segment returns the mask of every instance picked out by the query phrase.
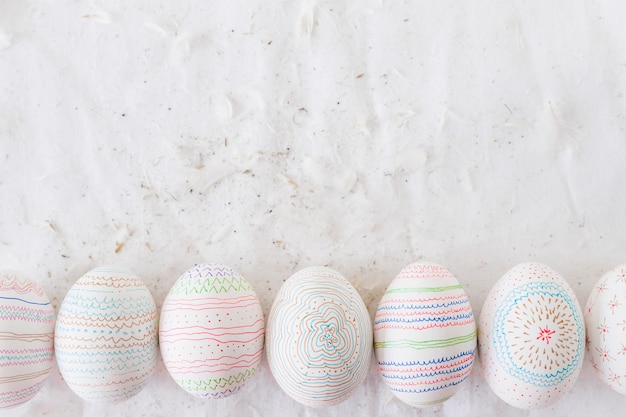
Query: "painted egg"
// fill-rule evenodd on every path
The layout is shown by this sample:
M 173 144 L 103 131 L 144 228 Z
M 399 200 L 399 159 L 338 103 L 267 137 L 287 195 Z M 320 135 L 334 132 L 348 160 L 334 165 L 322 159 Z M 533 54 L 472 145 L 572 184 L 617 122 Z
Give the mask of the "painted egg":
M 162 356 L 167 370 L 180 387 L 197 397 L 210 398 L 226 397 L 236 392 L 255 374 L 263 353 L 264 333 L 264 317 L 259 300 L 248 280 L 229 267 L 218 264 L 199 264 L 187 271 L 176 281 L 166 298 L 162 308 L 160 324 L 160 342 Z
M 476 325 L 468 297 L 456 278 L 446 268 L 432 263 L 421 262 L 406 266 L 391 283 L 382 298 L 377 310 L 374 325 L 374 345 L 380 372 L 389 389 L 402 401 L 414 407 L 424 407 L 444 402 L 457 392 L 470 373 L 474 360 L 476 345 Z
M 85 274 L 71 287 L 61 305 L 57 320 L 54 340 L 57 360 L 61 374 L 71 389 L 82 399 L 94 402 L 116 403 L 132 397 L 143 388 L 156 368 L 157 354 L 158 317 L 155 303 L 147 287 L 132 271 L 122 268 L 106 266 L 96 268 Z
M 45 382 L 53 365 L 54 310 L 47 296 L 39 285 L 18 273 L 2 271 L 0 275 L 0 409 L 14 407 L 31 399 L 41 388 Z
M 587 335 L 587 353 L 597 376 L 614 390 L 621 394 L 626 394 L 626 265 L 621 265 L 608 272 L 599 280 L 589 296 L 585 311 L 585 320 Z
M 368 373 L 372 352 L 372 334 L 371 321 L 364 303 L 355 288 L 339 273 L 329 268 L 321 267 L 310 267 L 297 272 L 283 284 L 274 302 L 268 319 L 266 348 L 269 366 L 280 387 L 291 397 L 303 404 L 313 406 L 331 405 L 346 399 L 358 386 Z
M 505 274 L 489 292 L 481 313 L 479 323 L 479 352 L 484 376 L 492 390 L 504 401 L 519 408 L 528 409 L 545 407 L 556 402 L 573 386 L 580 372 L 584 353 L 585 333 L 582 312 L 573 291 L 561 276 L 549 267 L 539 263 L 528 262 L 517 265 Z

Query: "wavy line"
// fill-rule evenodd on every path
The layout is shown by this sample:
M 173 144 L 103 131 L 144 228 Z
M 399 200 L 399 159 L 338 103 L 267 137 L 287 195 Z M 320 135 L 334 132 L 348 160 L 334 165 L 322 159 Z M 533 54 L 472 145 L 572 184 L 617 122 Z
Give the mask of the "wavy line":
M 48 374 L 52 367 L 45 368 L 47 369 L 39 371 L 28 373 L 18 375 L 6 376 L 0 376 L 0 384 L 5 384 L 19 382 L 28 380 L 40 377 Z
M 29 304 L 34 305 L 46 306 L 52 304 L 48 301 L 49 302 L 38 303 L 40 302 L 29 301 L 21 298 L 15 297 L 6 297 L 0 296 L 0 299 L 9 300 L 14 300 L 22 302 Z
M 53 340 L 53 333 L 41 334 L 21 334 L 10 332 L 0 332 L 0 340 L 18 340 L 28 342 L 33 342 L 37 341 L 44 342 L 48 342 Z
M 407 293 L 419 293 L 440 292 L 449 291 L 453 290 L 462 289 L 462 287 L 459 283 L 458 285 L 445 286 L 437 287 L 418 287 L 410 288 L 412 287 L 402 288 L 396 288 L 387 290 L 384 294 Z
M 397 300 L 394 302 L 382 302 L 379 304 L 378 311 L 393 310 L 432 310 L 457 306 L 462 305 L 469 305 L 469 300 L 463 296 L 464 299 L 460 300 L 441 303 L 425 304 L 426 300 Z
M 462 357 L 475 354 L 475 350 L 467 350 L 451 356 L 442 357 L 421 361 L 420 360 L 404 362 L 384 361 L 379 361 L 379 365 L 398 366 L 410 366 L 421 365 L 419 366 L 434 364 L 439 364 L 455 360 Z
M 388 316 L 395 317 L 418 316 L 427 316 L 431 317 L 434 316 L 449 315 L 453 313 L 458 313 L 470 311 L 472 310 L 470 305 L 468 304 L 461 308 L 437 309 L 434 311 L 418 311 L 421 309 L 407 309 L 409 308 L 401 309 L 397 309 L 400 311 L 378 311 L 375 317 L 384 317 Z
M 18 367 L 25 366 L 34 365 L 51 362 L 53 361 L 53 358 L 50 354 L 50 356 L 36 360 L 15 360 L 15 358 L 1 358 L 2 360 L 0 363 L 0 368 L 11 367 Z
M 434 323 L 426 326 L 406 325 L 397 324 L 397 325 L 388 324 L 375 326 L 373 330 L 378 331 L 384 329 L 396 329 L 403 330 L 407 329 L 412 330 L 424 330 L 436 328 L 446 328 L 450 327 L 463 326 L 476 323 L 475 322 L 473 317 L 467 320 L 451 322 L 439 323 Z
M 264 322 L 263 318 L 260 318 L 250 324 L 239 326 L 228 326 L 214 327 L 192 326 L 188 326 L 174 327 L 170 329 L 164 330 L 162 325 L 160 332 L 162 334 L 166 334 L 173 331 L 189 329 L 195 329 L 197 328 L 209 331 L 220 330 L 240 329 L 244 329 L 254 327 L 260 323 Z M 258 330 L 264 330 L 262 328 Z
M 41 297 L 45 296 L 43 289 L 35 282 L 27 278 L 19 278 L 16 274 L 10 273 L 0 273 L 0 291 L 13 291 L 21 294 L 34 293 Z
M 467 299 L 467 295 L 463 292 L 458 293 L 457 292 L 445 296 L 433 297 L 426 297 L 414 298 L 410 299 L 405 297 L 399 298 L 385 298 L 385 300 L 381 300 L 381 305 L 391 304 L 395 304 L 409 302 L 415 302 L 420 303 L 436 301 L 456 300 L 463 299 Z
M 435 322 L 439 322 L 456 321 L 464 319 L 474 318 L 470 308 L 470 310 L 467 314 L 457 314 L 444 317 L 428 317 L 424 318 L 408 319 L 392 316 L 392 318 L 376 319 L 374 325 L 385 323 L 408 323 Z
M 412 389 L 400 388 L 389 386 L 392 391 L 402 393 L 423 393 L 441 390 L 449 387 L 456 386 L 460 384 L 468 378 L 469 373 L 462 378 L 458 380 L 442 386 L 435 387 L 431 387 L 423 389 L 418 390 Z
M 239 340 L 235 339 L 231 340 L 221 340 L 216 338 L 206 337 L 195 338 L 187 337 L 188 338 L 177 337 L 176 340 L 160 340 L 160 345 L 169 344 L 175 344 L 181 341 L 196 341 L 201 340 L 212 341 L 225 344 L 230 343 L 249 343 L 264 337 L 263 334 L 260 334 L 251 339 L 247 339 Z M 181 333 L 176 336 L 186 335 L 190 336 L 194 335 L 198 335 L 202 336 L 205 333 Z
M 476 337 L 476 330 L 467 335 L 438 340 L 433 340 L 417 341 L 408 339 L 404 339 L 380 342 L 375 342 L 375 348 L 410 348 L 418 350 L 433 348 L 439 348 L 452 346 L 474 340 Z

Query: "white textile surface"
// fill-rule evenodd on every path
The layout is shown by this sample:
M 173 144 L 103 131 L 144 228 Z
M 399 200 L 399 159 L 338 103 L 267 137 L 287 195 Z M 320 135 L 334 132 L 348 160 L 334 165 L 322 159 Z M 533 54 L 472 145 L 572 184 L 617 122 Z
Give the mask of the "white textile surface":
M 477 317 L 489 289 L 508 269 L 525 260 L 541 261 L 565 276 L 583 306 L 594 284 L 608 269 L 626 261 L 626 140 L 626 47 L 625 4 L 620 1 L 593 2 L 313 0 L 141 1 L 0 0 L 0 268 L 21 270 L 43 285 L 57 309 L 73 282 L 94 266 L 112 264 L 129 267 L 144 279 L 159 307 L 176 278 L 196 262 L 220 262 L 231 266 L 248 278 L 260 297 L 266 315 L 282 282 L 301 267 L 325 264 L 343 273 L 358 288 L 372 316 L 385 288 L 404 265 L 423 259 L 443 264 L 455 274 L 467 292 Z M 553 407 L 528 413 L 508 406 L 489 390 L 477 365 L 459 393 L 444 405 L 420 411 L 398 402 L 386 389 L 373 362 L 368 378 L 348 401 L 326 409 L 303 408 L 280 390 L 263 359 L 259 372 L 240 393 L 220 401 L 197 400 L 178 388 L 160 362 L 157 373 L 139 395 L 117 406 L 101 406 L 83 402 L 71 392 L 56 370 L 33 401 L 1 414 L 5 416 L 432 416 L 552 416 L 619 415 L 625 400 L 596 379 L 588 362 L 572 391 Z

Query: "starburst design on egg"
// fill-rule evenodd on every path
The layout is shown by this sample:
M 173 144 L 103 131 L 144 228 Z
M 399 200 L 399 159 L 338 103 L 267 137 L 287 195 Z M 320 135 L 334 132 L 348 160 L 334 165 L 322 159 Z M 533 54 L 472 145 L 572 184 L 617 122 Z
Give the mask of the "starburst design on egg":
M 575 312 L 575 302 L 557 284 L 541 282 L 519 287 L 509 293 L 495 315 L 495 327 L 494 347 L 501 361 L 510 374 L 524 381 L 539 386 L 552 386 L 572 374 L 582 359 L 584 348 L 584 335 L 581 319 Z

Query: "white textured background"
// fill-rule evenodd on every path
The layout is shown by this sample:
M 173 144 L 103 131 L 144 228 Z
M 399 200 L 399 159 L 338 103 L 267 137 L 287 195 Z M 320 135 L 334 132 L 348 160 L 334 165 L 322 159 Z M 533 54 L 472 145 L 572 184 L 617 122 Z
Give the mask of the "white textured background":
M 583 304 L 596 280 L 608 269 L 625 261 L 626 154 L 625 127 L 626 35 L 624 2 L 553 2 L 447 1 L 164 1 L 51 1 L 0 0 L 0 267 L 22 270 L 43 285 L 57 309 L 71 284 L 90 268 L 107 263 L 128 266 L 142 276 L 159 306 L 177 277 L 196 262 L 223 262 L 242 272 L 257 289 L 266 315 L 283 280 L 302 267 L 324 263 L 342 272 L 358 288 L 372 315 L 386 286 L 405 264 L 418 260 L 434 260 L 450 269 L 465 287 L 477 317 L 487 292 L 499 277 L 518 262 L 538 259 L 564 275 Z M 503 403 L 488 388 L 477 365 L 465 387 L 445 405 L 420 412 L 398 402 L 386 391 L 374 365 L 367 380 L 348 401 L 328 409 L 304 409 L 281 392 L 263 360 L 260 372 L 240 393 L 222 401 L 198 401 L 178 388 L 162 366 L 141 395 L 117 406 L 103 407 L 81 402 L 64 383 L 56 370 L 38 397 L 3 416 L 305 416 L 528 415 Z M 527 413 L 540 416 L 616 415 L 623 410 L 624 398 L 602 386 L 587 363 L 573 391 L 554 407 Z

